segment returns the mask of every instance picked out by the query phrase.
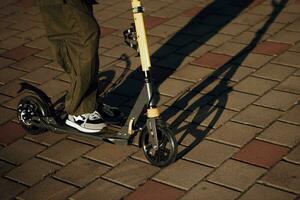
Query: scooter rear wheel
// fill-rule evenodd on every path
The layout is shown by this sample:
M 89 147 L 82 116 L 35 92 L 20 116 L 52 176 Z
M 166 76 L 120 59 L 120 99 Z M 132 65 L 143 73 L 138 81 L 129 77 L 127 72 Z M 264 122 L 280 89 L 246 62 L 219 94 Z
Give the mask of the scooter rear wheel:
M 18 119 L 21 125 L 25 130 L 31 134 L 38 134 L 46 131 L 48 129 L 36 125 L 32 122 L 36 119 L 33 118 L 38 118 L 44 116 L 46 116 L 47 111 L 45 106 L 39 98 L 35 96 L 24 96 L 20 101 L 18 105 L 17 113 Z
M 160 120 L 157 120 L 157 125 L 156 129 L 157 129 L 158 144 L 158 148 L 156 150 L 153 146 L 153 141 L 152 143 L 153 138 L 149 133 L 146 127 L 145 129 L 144 127 L 141 137 L 141 143 L 145 157 L 149 160 L 150 163 L 156 166 L 161 167 L 167 166 L 175 161 L 177 153 L 177 142 L 175 137 L 173 133 L 167 125 L 167 124 Z

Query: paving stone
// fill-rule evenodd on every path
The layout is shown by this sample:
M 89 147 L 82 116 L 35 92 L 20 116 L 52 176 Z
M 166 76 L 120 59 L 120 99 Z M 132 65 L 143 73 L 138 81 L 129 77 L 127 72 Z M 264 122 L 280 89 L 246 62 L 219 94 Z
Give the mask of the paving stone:
M 26 135 L 25 138 L 26 139 L 34 142 L 37 143 L 47 146 L 49 146 L 53 145 L 61 140 L 62 140 L 68 135 L 64 134 L 59 134 L 48 131 L 47 132 L 40 134 L 35 135 L 29 134 Z
M 171 78 L 175 78 L 187 81 L 191 81 L 196 82 L 206 77 L 214 71 L 214 70 L 207 68 L 197 66 L 188 64 L 184 66 L 171 75 Z
M 74 141 L 85 144 L 90 145 L 96 147 L 103 143 L 103 141 L 101 140 L 95 139 L 80 135 L 70 134 L 67 138 Z
M 291 45 L 282 43 L 266 41 L 256 46 L 253 51 L 255 53 L 259 53 L 273 56 L 282 54 L 284 52 L 291 47 Z
M 12 49 L 7 52 L 1 55 L 4 57 L 15 60 L 21 60 L 38 52 L 40 50 L 35 49 L 22 46 L 20 47 L 19 47 Z
M 229 109 L 236 111 L 240 111 L 249 105 L 257 99 L 258 97 L 254 95 L 243 93 L 235 91 L 231 91 L 227 93 L 225 93 L 219 97 L 222 101 L 224 101 L 223 107 Z M 216 106 L 218 106 L 217 104 Z
M 38 155 L 38 157 L 57 163 L 61 165 L 65 165 L 83 154 L 89 150 L 93 148 L 92 147 L 87 145 L 76 142 L 69 140 L 63 140 L 58 143 L 52 146 Z
M 120 58 L 120 56 L 123 54 L 127 54 L 125 55 L 130 56 L 136 53 L 133 49 L 129 48 L 127 48 L 129 47 L 122 44 L 120 45 L 115 47 L 103 53 L 102 54 L 109 57 Z
M 161 24 L 162 24 L 168 20 L 166 18 L 151 16 L 145 16 L 144 20 L 146 29 L 151 29 Z
M 246 31 L 231 40 L 230 41 L 247 45 L 253 45 L 253 42 L 262 42 L 266 40 L 266 39 L 270 37 L 270 35 L 266 33 L 265 34 L 254 32 L 248 31 Z M 249 48 L 248 50 L 250 50 Z
M 4 40 L 19 33 L 20 32 L 15 30 L 9 29 L 2 29 L 0 35 L 0 40 Z
M 291 148 L 296 145 L 297 145 L 300 140 L 300 127 L 290 124 L 277 121 L 260 134 L 257 138 L 263 140 L 277 144 L 287 146 Z M 283 133 L 284 131 L 284 135 Z
M 280 118 L 280 120 L 287 122 L 288 122 L 299 125 L 300 124 L 300 120 L 299 116 L 300 112 L 300 105 L 298 105 L 294 107 Z
M 208 104 L 211 100 L 214 97 L 207 95 L 202 94 L 195 92 L 190 92 L 180 98 L 174 98 L 167 102 L 165 105 L 175 107 L 180 109 L 192 111 L 202 108 Z
M 131 190 L 125 187 L 100 179 L 98 179 L 89 185 L 85 188 L 76 193 L 72 196 L 69 198 L 72 200 L 78 200 L 76 199 L 85 200 L 92 200 L 103 199 L 118 200 L 125 196 L 131 192 Z
M 232 23 L 242 24 L 249 25 L 254 25 L 258 23 L 264 19 L 264 16 L 257 15 L 248 13 L 244 13 L 240 15 L 233 20 L 232 19 Z
M 232 121 L 234 121 L 252 125 L 263 128 L 266 127 L 278 118 L 282 113 L 282 112 L 275 110 L 258 106 L 251 105 L 248 107 L 233 118 Z
M 227 25 L 218 32 L 228 35 L 237 36 L 241 34 L 242 32 L 246 31 L 249 27 L 248 25 L 242 24 L 235 24 L 231 23 Z
M 0 69 L 4 68 L 14 63 L 15 61 L 11 59 L 0 57 Z
M 200 199 L 219 200 L 219 199 L 228 200 L 236 199 L 239 195 L 240 193 L 234 190 L 227 188 L 214 184 L 207 182 L 200 182 L 200 183 L 190 190 L 181 200 L 185 200 Z
M 275 22 L 279 23 L 288 24 L 289 24 L 295 21 L 299 16 L 298 14 L 293 13 L 281 12 L 281 14 L 280 12 L 275 20 Z
M 187 44 L 193 43 L 197 45 L 198 44 L 193 42 L 198 38 L 196 36 L 189 34 L 179 32 L 177 34 L 170 38 L 166 38 L 162 40 L 159 41 L 159 43 L 164 44 L 172 45 L 180 47 L 183 47 L 185 45 L 189 45 Z M 199 42 L 197 47 L 201 46 L 200 45 Z
M 239 191 L 244 191 L 249 187 L 262 175 L 266 172 L 266 170 L 258 167 L 241 162 L 233 160 L 228 160 L 223 164 L 207 178 L 208 180 L 209 181 L 226 186 L 227 187 L 232 188 Z
M 283 91 L 299 94 L 300 94 L 299 83 L 300 85 L 300 77 L 296 76 L 291 76 L 285 80 L 276 87 L 276 89 Z
M 104 175 L 103 178 L 107 179 L 111 181 L 115 182 L 130 188 L 135 189 L 140 185 L 146 182 L 147 178 L 148 179 L 155 174 L 160 170 L 159 168 L 145 163 L 130 159 L 128 159 Z
M 167 25 L 175 26 L 179 27 L 183 27 L 185 26 L 190 22 L 191 18 L 190 17 L 182 16 L 184 15 L 179 15 L 173 18 L 169 19 L 167 19 L 169 20 L 164 23 Z
M 296 69 L 291 67 L 280 65 L 275 64 L 271 63 L 269 63 L 267 64 L 258 70 L 253 74 L 255 76 L 269 79 L 277 81 L 282 81 L 285 79 L 294 72 L 295 72 Z
M 182 12 L 182 10 L 180 9 L 178 9 L 170 7 L 166 7 L 161 9 L 160 9 L 157 11 L 150 14 L 153 16 L 155 16 L 165 18 L 172 18 L 176 16 L 181 14 Z
M 5 175 L 5 177 L 9 178 L 18 182 L 24 184 L 28 186 L 32 186 L 44 179 L 46 176 L 53 173 L 61 167 L 57 165 L 46 161 L 41 160 L 41 159 L 34 158 L 32 159 L 27 161 L 20 166 L 16 168 L 15 168 Z
M 224 72 L 220 74 L 221 73 L 212 74 L 212 75 L 217 77 L 220 78 L 227 80 L 233 81 L 235 82 L 239 82 L 246 77 L 251 74 L 255 71 L 255 69 L 246 67 L 238 66 L 234 64 L 229 64 L 223 68 L 228 68 L 228 69 L 224 71 Z
M 54 78 L 58 76 L 62 72 L 53 70 L 46 68 L 38 68 L 38 69 L 33 71 L 29 73 L 24 76 L 21 77 L 21 79 L 26 81 L 33 82 L 39 84 L 45 83 L 45 82 Z M 45 79 L 45 75 L 47 75 L 46 77 Z
M 46 179 L 36 185 L 32 187 L 28 190 L 21 194 L 18 198 L 23 200 L 28 199 L 35 200 L 46 199 L 44 200 L 50 199 L 52 200 L 65 199 L 78 190 L 77 189 L 77 188 L 71 185 L 55 180 L 51 178 L 46 178 Z
M 149 30 L 148 33 L 150 35 L 166 38 L 170 36 L 170 35 L 175 33 L 181 28 L 179 27 L 171 26 L 163 24 L 157 26 L 156 27 Z
M 0 107 L 0 112 L 2 115 L 0 119 L 0 125 L 5 123 L 6 122 L 7 122 L 12 119 L 16 117 L 16 111 L 14 110 L 8 109 L 1 106 Z
M 200 163 L 206 165 L 216 168 L 217 167 L 226 160 L 231 157 L 234 153 L 238 151 L 238 148 L 233 147 L 215 142 L 207 140 L 203 140 L 189 152 L 184 156 L 185 159 Z
M 285 157 L 284 159 L 290 162 L 292 162 L 299 165 L 300 163 L 300 145 L 299 145 L 296 147 L 286 156 Z
M 0 158 L 11 163 L 18 164 L 22 163 L 35 155 L 45 149 L 45 147 L 41 145 L 28 141 L 21 139 L 20 139 L 0 151 Z
M 299 178 L 300 170 L 299 165 L 296 165 L 291 163 L 283 162 L 284 161 L 280 162 L 265 175 L 260 181 L 260 182 L 276 187 L 299 194 L 300 188 L 300 176 Z
M 0 176 L 2 177 L 3 174 L 6 173 L 15 167 L 15 166 L 4 161 L 0 161 Z
M 11 100 L 11 96 L 10 98 L 9 96 L 0 94 L 0 105 L 2 105 L 8 101 Z
M 56 80 L 50 80 L 39 86 L 41 87 L 38 87 L 50 97 L 53 97 L 62 93 L 66 92 L 70 86 L 70 84 L 62 81 Z
M 0 144 L 4 146 L 8 145 L 25 136 L 26 132 L 21 126 L 15 123 L 11 122 L 8 122 L 6 123 L 0 127 Z
M 0 47 L 4 49 L 13 49 L 23 45 L 24 44 L 30 41 L 28 40 L 19 38 L 12 36 L 14 37 L 10 37 L 0 42 Z
M 285 25 L 285 24 L 273 22 L 271 25 L 269 25 L 267 30 L 265 30 L 265 33 L 273 35 L 282 29 Z M 263 28 L 265 25 L 267 21 L 267 18 L 265 22 L 265 20 L 251 27 L 249 30 L 255 32 L 255 33 L 261 30 L 263 30 Z M 277 19 L 276 17 L 275 21 Z
M 234 86 L 234 90 L 235 90 L 252 94 L 257 95 L 262 95 L 268 91 L 277 84 L 277 82 L 269 80 L 253 77 L 249 76 L 236 85 Z
M 141 199 L 145 200 L 160 199 L 169 200 L 178 199 L 182 196 L 183 196 L 185 192 L 181 190 L 153 181 L 149 181 L 144 184 L 144 185 L 140 187 L 135 191 L 126 197 L 125 200 L 130 200 Z
M 286 65 L 295 67 L 299 68 L 300 64 L 300 53 L 294 52 L 286 52 L 284 53 L 272 61 L 274 63 Z
M 21 94 L 14 98 L 13 98 L 9 101 L 2 105 L 4 106 L 11 109 L 16 110 L 20 101 L 23 97 L 31 95 L 33 93 L 31 93 L 27 91 L 22 93 Z M 17 115 L 17 112 L 16 113 Z
M 163 95 L 174 97 L 185 90 L 189 88 L 192 84 L 193 83 L 185 81 L 174 79 L 169 78 L 161 84 L 160 84 L 158 88 L 158 92 Z M 173 86 L 176 85 L 176 87 Z
M 178 160 L 178 161 L 160 171 L 153 179 L 160 182 L 185 190 L 189 190 L 190 189 L 200 181 L 213 170 L 211 168 L 201 165 L 196 164 L 188 161 L 182 160 Z
M 155 65 L 168 68 L 172 70 L 180 69 L 182 67 L 194 60 L 194 58 L 187 56 L 186 56 L 179 54 L 174 53 L 169 55 L 155 63 Z
M 300 42 L 299 42 L 293 46 L 289 49 L 289 51 L 300 52 Z
M 236 112 L 234 111 L 224 109 L 224 108 L 212 106 L 205 106 L 205 107 L 191 113 L 186 119 L 187 122 L 193 122 L 201 125 L 207 127 L 213 128 L 217 128 L 222 125 L 236 114 Z
M 85 157 L 99 162 L 104 163 L 111 166 L 116 166 L 129 156 L 138 150 L 136 147 L 132 146 L 120 145 L 116 145 L 107 143 L 103 143 L 98 147 L 94 149 L 85 155 Z
M 79 159 L 71 163 L 65 167 L 63 168 L 53 175 L 54 177 L 63 181 L 76 185 L 80 187 L 84 187 L 94 180 L 98 178 L 103 174 L 109 170 L 109 167 L 100 164 L 93 161 L 87 159 L 79 158 Z
M 0 178 L 0 187 L 1 199 L 3 200 L 7 200 L 12 199 L 18 195 L 20 193 L 26 189 L 26 187 L 22 185 L 6 179 L 2 178 Z
M 232 36 L 219 33 L 218 34 L 214 33 L 210 33 L 212 34 L 207 34 L 197 40 L 198 42 L 205 43 L 205 44 L 217 47 L 232 39 L 234 37 Z
M 295 94 L 289 93 L 273 90 L 272 90 L 266 94 L 254 103 L 255 105 L 259 105 L 272 108 L 281 110 L 286 111 L 294 105 L 300 100 L 300 96 Z
M 228 62 L 231 58 L 230 56 L 218 54 L 212 53 L 206 53 L 201 57 L 193 61 L 192 64 L 202 66 L 211 68 L 216 69 L 222 66 Z
M 188 17 L 193 17 L 200 13 L 203 9 L 203 7 L 199 5 L 197 5 L 193 7 L 188 9 L 181 14 L 182 15 Z
M 283 158 L 282 157 L 286 155 L 289 150 L 289 148 L 288 148 L 273 144 L 262 141 L 256 140 L 252 140 L 251 142 L 246 145 L 238 152 L 234 155 L 234 159 L 235 159 L 252 164 L 256 165 L 261 167 L 270 168 Z
M 215 48 L 212 46 L 207 45 L 199 43 L 200 42 L 192 42 L 188 44 L 177 50 L 178 53 L 189 56 L 198 58 L 198 57 L 202 56 L 206 53 Z
M 212 132 L 212 134 L 208 135 L 207 138 L 211 140 L 213 140 L 227 144 L 238 147 L 242 147 L 255 137 L 261 130 L 262 129 L 237 123 L 229 121 L 222 126 L 218 129 Z
M 39 58 L 33 56 L 29 56 L 22 60 L 11 65 L 15 68 L 20 70 L 29 72 L 32 71 L 49 63 L 49 60 L 47 60 Z
M 199 19 L 199 23 L 204 24 L 210 25 L 218 27 L 224 25 L 225 25 L 230 22 L 232 18 L 224 15 L 220 15 L 212 13 L 213 14 L 211 14 Z
M 298 32 L 289 31 L 285 30 L 283 30 L 279 32 L 273 36 L 268 39 L 269 41 L 282 42 L 282 43 L 295 44 L 299 41 L 300 41 L 300 33 Z
M 241 200 L 255 200 L 261 198 L 263 194 L 265 200 L 290 200 L 295 199 L 296 195 L 291 193 L 290 193 L 280 190 L 274 188 L 259 184 L 255 184 L 250 189 L 239 198 Z
M 247 47 L 247 45 L 238 43 L 230 42 L 228 42 L 219 47 L 213 50 L 212 52 L 217 53 L 223 54 L 231 56 L 234 56 L 238 54 L 242 51 Z
M 46 33 L 45 29 L 43 29 L 36 27 L 34 27 L 30 29 L 20 33 L 21 34 L 17 34 L 16 36 L 21 38 L 24 39 L 30 40 L 34 40 L 41 37 L 46 35 Z
M 234 60 L 233 59 L 233 63 L 238 64 L 236 65 L 241 65 L 258 69 L 267 63 L 273 58 L 272 56 L 259 54 L 249 53 L 246 58 L 244 55 L 243 55 Z
M 5 84 L 11 81 L 16 79 L 25 74 L 26 73 L 12 68 L 11 67 L 7 67 L 0 70 L 0 83 Z

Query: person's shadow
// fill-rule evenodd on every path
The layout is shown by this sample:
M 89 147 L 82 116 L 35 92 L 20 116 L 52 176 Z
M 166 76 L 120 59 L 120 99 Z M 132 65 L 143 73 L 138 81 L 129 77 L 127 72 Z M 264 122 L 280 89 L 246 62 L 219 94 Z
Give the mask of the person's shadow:
M 181 133 L 178 139 L 179 145 L 188 135 L 195 139 L 178 154 L 177 158 L 181 158 L 197 145 L 208 134 L 212 127 L 214 127 L 222 115 L 228 100 L 228 94 L 231 90 L 229 82 L 241 64 L 257 45 L 270 26 L 282 10 L 288 1 L 289 0 L 284 0 L 278 1 L 272 0 L 273 10 L 261 28 L 257 31 L 255 36 L 250 43 L 235 56 L 216 70 L 197 85 L 193 87 L 192 91 L 189 91 L 181 95 L 176 101 L 163 111 L 162 116 L 165 121 L 169 121 L 172 119 L 170 126 L 175 134 Z M 172 37 L 159 49 L 152 55 L 152 58 L 156 58 L 167 53 L 165 52 L 168 46 L 182 38 L 182 34 L 188 33 L 191 34 L 210 34 L 206 38 L 206 42 L 213 37 L 215 33 L 216 33 L 228 23 L 234 19 L 245 9 L 253 3 L 253 0 L 239 1 L 231 1 L 215 0 L 201 11 L 185 26 Z M 232 6 L 233 4 L 235 8 L 235 12 L 230 14 L 222 24 L 212 28 L 213 32 L 211 33 L 199 30 L 199 23 L 208 16 L 215 13 L 216 11 L 220 12 L 224 6 Z M 142 73 L 140 68 L 129 76 L 116 88 L 113 91 L 117 93 L 124 90 L 134 90 L 138 94 L 141 90 L 143 86 L 142 84 L 138 85 L 135 84 L 135 88 L 130 88 L 132 80 L 136 73 Z M 164 70 L 164 74 L 159 76 L 159 79 L 155 79 L 156 87 L 159 87 L 182 63 L 185 57 L 181 56 L 180 58 L 172 62 L 172 70 Z M 194 98 L 200 92 L 216 81 L 218 81 L 217 85 L 207 93 L 189 105 L 190 100 Z M 196 128 L 209 117 L 210 120 L 205 129 L 200 131 Z M 201 46 L 193 45 L 186 54 L 186 56 L 190 54 Z M 160 68 L 153 67 L 155 74 L 159 72 Z M 190 118 L 190 123 L 181 124 L 188 118 Z M 182 110 L 173 109 L 178 105 L 181 105 Z M 209 99 L 209 105 L 203 106 L 203 102 L 208 102 L 207 99 Z M 183 111 L 184 110 L 192 110 L 192 113 Z M 136 99 L 135 95 L 132 99 Z

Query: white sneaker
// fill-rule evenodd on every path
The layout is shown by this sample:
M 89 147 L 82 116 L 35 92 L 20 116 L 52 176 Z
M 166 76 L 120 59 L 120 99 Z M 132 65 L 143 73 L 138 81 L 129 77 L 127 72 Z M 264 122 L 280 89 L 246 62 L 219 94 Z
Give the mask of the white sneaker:
M 82 132 L 91 133 L 95 133 L 100 131 L 107 126 L 100 114 L 96 111 L 92 112 L 94 113 L 88 113 L 81 115 L 77 116 L 68 114 L 68 118 L 65 123 L 69 126 L 70 126 Z

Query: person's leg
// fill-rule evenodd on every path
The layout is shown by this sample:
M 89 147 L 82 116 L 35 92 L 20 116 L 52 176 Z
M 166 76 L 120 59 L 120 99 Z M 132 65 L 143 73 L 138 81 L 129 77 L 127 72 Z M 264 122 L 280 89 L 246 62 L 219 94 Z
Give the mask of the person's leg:
M 52 44 L 58 62 L 70 76 L 71 86 L 66 97 L 65 107 L 68 113 L 75 116 L 92 113 L 96 110 L 97 86 L 97 80 L 99 64 L 98 57 L 98 50 L 100 30 L 96 21 L 93 17 L 91 7 L 86 4 L 85 0 L 66 0 L 66 4 L 41 7 L 41 12 L 47 31 L 49 40 Z M 104 126 L 103 121 L 94 120 L 95 123 L 103 123 L 97 126 L 93 123 L 90 128 L 100 129 Z M 89 115 L 83 115 L 86 116 L 82 118 L 85 122 L 90 118 Z
M 78 115 L 95 111 L 96 107 L 97 83 L 97 76 L 99 67 L 98 54 L 99 37 L 100 31 L 97 23 L 93 17 L 90 7 L 85 2 L 85 0 L 66 0 L 67 4 L 41 7 L 41 11 L 47 30 L 49 41 L 53 44 L 56 57 L 58 62 L 70 76 L 71 86 L 66 97 L 66 110 L 69 114 Z

